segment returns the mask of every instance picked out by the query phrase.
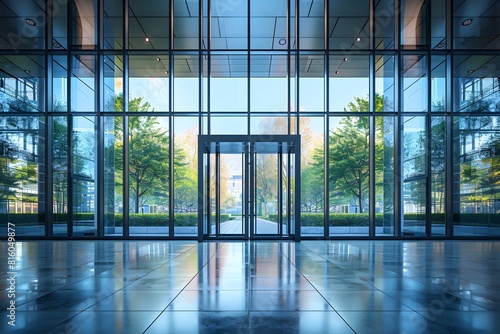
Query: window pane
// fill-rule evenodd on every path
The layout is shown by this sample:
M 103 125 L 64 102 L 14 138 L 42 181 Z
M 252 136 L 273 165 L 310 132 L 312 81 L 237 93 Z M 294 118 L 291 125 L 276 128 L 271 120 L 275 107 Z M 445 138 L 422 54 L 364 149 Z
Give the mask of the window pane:
M 324 119 L 319 117 L 302 117 L 300 120 L 301 144 L 301 228 L 301 235 L 307 235 L 324 236 L 324 213 L 325 209 L 324 200 L 324 166 L 325 162 L 324 145 Z
M 427 57 L 420 55 L 407 55 L 402 57 L 403 65 L 403 111 L 428 111 L 427 100 L 427 77 Z
M 199 60 L 198 55 L 174 55 L 174 111 L 193 111 L 197 112 L 199 108 Z
M 498 229 L 500 197 L 499 177 L 500 173 L 500 117 L 481 117 L 465 116 L 455 118 L 456 136 L 454 142 L 455 159 L 454 164 L 455 185 L 454 190 L 454 236 L 468 235 L 495 236 L 499 235 Z
M 169 111 L 169 59 L 168 55 L 164 55 L 150 54 L 151 55 L 129 56 L 129 110 L 125 110 L 130 112 L 139 111 Z
M 212 112 L 225 111 L 248 111 L 247 102 L 248 96 L 247 92 L 248 86 L 247 78 L 248 74 L 247 65 L 247 55 L 213 55 L 211 59 L 210 98 L 210 107 Z
M 377 100 L 377 110 L 384 111 L 394 111 L 396 107 L 395 104 L 395 69 L 394 56 L 375 56 L 375 82 L 376 98 L 380 98 L 380 108 L 379 103 Z
M 136 235 L 155 234 L 168 235 L 169 231 L 169 183 L 170 179 L 169 144 L 170 140 L 169 121 L 168 117 L 142 116 L 134 116 L 129 118 L 129 172 L 129 192 L 130 212 L 129 217 L 130 235 Z M 139 109 L 144 108 L 139 104 Z
M 370 45 L 369 27 L 369 22 L 370 0 L 360 0 L 353 2 L 342 0 L 329 0 L 329 49 L 349 50 L 356 49 L 368 49 Z
M 300 0 L 299 7 L 300 18 L 299 25 L 300 30 L 299 33 L 300 40 L 299 41 L 299 47 L 302 49 L 324 49 L 325 42 L 324 41 L 324 0 Z
M 68 144 L 68 121 L 66 117 L 54 117 L 52 120 L 53 132 L 52 136 L 53 144 L 53 151 L 52 155 L 53 163 L 53 169 L 52 173 L 53 181 L 52 207 L 53 217 L 53 236 L 67 236 L 68 226 L 68 208 L 69 204 L 68 183 Z
M 198 231 L 198 155 L 197 151 L 198 119 L 191 117 L 177 117 L 174 121 L 175 132 L 174 137 L 174 178 L 173 182 L 174 186 L 174 232 L 176 236 L 197 235 Z
M 329 59 L 329 111 L 369 111 L 369 55 L 353 55 L 339 54 L 337 55 L 331 55 Z
M 431 139 L 430 143 L 431 147 L 431 204 L 431 235 L 445 235 L 445 200 L 447 195 L 445 194 L 446 178 L 446 138 L 446 119 L 443 117 L 431 117 Z
M 96 132 L 95 117 L 73 117 L 72 132 L 72 177 L 73 215 L 72 219 L 73 225 L 73 236 L 97 236 L 96 198 Z
M 104 108 L 104 111 L 123 111 L 123 56 L 104 56 L 104 100 L 103 104 Z
M 426 209 L 427 203 L 426 199 L 427 159 L 427 139 L 425 121 L 426 117 L 403 117 L 403 152 L 402 156 L 403 164 L 403 204 L 404 220 L 402 224 L 401 230 L 402 236 L 425 236 Z
M 329 159 L 328 163 L 329 175 L 329 219 L 330 235 L 368 235 L 369 179 L 369 117 L 331 117 L 329 132 Z
M 104 49 L 119 49 L 123 48 L 124 44 L 123 40 L 124 22 L 123 16 L 124 14 L 124 7 L 122 1 L 110 0 L 104 0 Z
M 287 56 L 276 54 L 251 54 L 251 61 L 250 104 L 250 111 L 285 112 L 288 110 L 288 105 Z
M 390 116 L 375 117 L 376 132 L 375 137 L 376 141 L 375 146 L 375 175 L 376 179 L 375 186 L 375 194 L 376 198 L 375 209 L 375 234 L 383 236 L 394 236 L 394 177 L 395 179 L 394 170 L 395 118 Z
M 84 111 L 91 112 L 95 111 L 95 89 L 96 57 L 91 55 L 81 55 L 72 57 L 73 61 L 71 81 L 71 111 Z
M 45 166 L 44 157 L 45 151 L 43 135 L 45 126 L 43 118 L 33 117 L 0 117 L 0 235 L 7 238 L 7 223 L 15 224 L 15 235 L 45 236 L 44 206 L 45 202 Z
M 119 236 L 123 235 L 123 117 L 106 117 L 104 120 L 104 208 L 104 235 L 108 235 Z
M 302 112 L 305 111 L 325 111 L 325 100 L 324 59 L 324 55 L 312 54 L 307 55 L 301 54 L 299 72 L 300 76 L 299 87 L 299 106 L 298 111 Z
M 32 49 L 45 49 L 45 2 L 25 1 L 9 1 L 2 3 L 1 8 L 2 15 L 0 34 L 0 49 L 11 49 L 15 50 Z

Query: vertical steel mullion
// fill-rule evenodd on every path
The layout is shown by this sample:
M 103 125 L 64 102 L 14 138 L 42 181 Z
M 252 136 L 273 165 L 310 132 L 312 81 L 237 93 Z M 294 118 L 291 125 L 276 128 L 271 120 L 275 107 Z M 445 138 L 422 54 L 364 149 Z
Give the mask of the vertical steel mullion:
M 206 223 L 207 231 L 207 235 L 211 235 L 212 234 L 211 229 L 212 213 L 211 204 L 211 171 L 212 167 L 211 162 L 212 156 L 211 158 L 212 153 L 207 149 L 203 151 L 207 153 L 206 180 L 206 185 L 207 189 L 206 198 L 206 205 L 207 219 Z
M 46 74 L 44 81 L 45 83 L 44 107 L 45 111 L 44 119 L 45 125 L 44 131 L 45 145 L 44 151 L 45 171 L 45 203 L 44 207 L 45 221 L 45 237 L 53 237 L 53 119 L 52 115 L 53 97 L 53 58 L 51 54 L 46 54 L 45 60 Z M 52 19 L 47 13 L 46 17 L 47 27 L 47 31 L 52 31 Z M 47 36 L 52 40 L 50 32 Z M 49 0 L 48 5 L 53 4 Z
M 283 170 L 282 172 L 283 164 L 283 156 L 282 143 L 279 143 L 278 150 L 278 159 L 277 163 L 278 173 L 277 185 L 278 193 L 278 216 L 277 214 L 278 220 L 278 233 L 281 238 L 283 236 L 282 229 L 282 225 L 283 203 L 283 193 L 282 195 L 283 189 L 282 183 L 283 181 Z
M 217 145 L 216 152 L 216 158 L 215 162 L 216 166 L 215 173 L 215 211 L 216 209 L 215 216 L 216 232 L 216 236 L 220 236 L 220 196 L 221 192 L 220 191 L 221 183 L 220 185 L 221 180 L 220 175 L 220 152 L 219 145 Z
M 129 58 L 128 54 L 124 54 L 124 69 L 123 92 L 124 97 L 123 102 L 124 109 L 122 114 L 123 116 L 122 122 L 123 132 L 123 167 L 123 194 L 122 192 L 123 200 L 123 237 L 129 237 L 129 209 L 130 211 L 129 204 L 129 115 L 129 102 L 128 98 L 129 94 Z
M 403 115 L 401 111 L 402 103 L 401 94 L 402 80 L 401 69 L 400 71 L 401 55 L 398 51 L 395 56 L 395 64 L 394 68 L 396 88 L 395 91 L 396 120 L 395 124 L 394 165 L 394 213 L 395 211 L 394 220 L 394 236 L 399 237 L 401 236 L 401 229 L 404 219 L 404 211 L 402 199 L 403 189 L 404 184 L 401 159 L 402 160 L 404 134 L 403 131 L 404 127 L 403 122 Z
M 104 117 L 102 113 L 104 104 L 104 59 L 102 54 L 98 54 L 96 64 L 98 64 L 98 68 L 96 72 L 98 73 L 96 85 L 97 99 L 96 127 L 97 131 L 97 150 L 96 148 L 97 162 L 96 167 L 97 167 L 95 191 L 97 192 L 96 197 L 97 209 L 97 213 L 95 213 L 97 225 L 97 237 L 104 237 L 104 206 L 105 208 L 104 191 L 105 184 L 104 165 Z
M 67 88 L 67 108 L 66 112 L 67 118 L 67 136 L 68 140 L 67 159 L 67 189 L 68 193 L 67 196 L 68 200 L 67 217 L 67 236 L 72 238 L 73 234 L 73 182 L 72 173 L 73 165 L 72 161 L 73 141 L 72 134 L 73 126 L 71 110 L 72 108 L 71 90 L 72 86 L 72 81 L 73 55 L 69 54 L 67 59 L 68 63 L 68 69 L 67 73 L 68 77 Z
M 432 100 L 431 102 L 432 91 L 431 87 L 432 81 L 432 56 L 431 52 L 432 48 L 431 46 L 432 38 L 432 20 L 431 5 L 429 1 L 426 5 L 426 14 L 427 18 L 426 23 L 426 56 L 427 94 L 426 138 L 427 147 L 426 162 L 426 192 L 425 197 L 426 209 L 426 236 L 429 237 L 432 235 L 432 221 L 431 217 L 432 213 L 432 167 L 431 163 L 432 157 L 432 148 L 431 144 L 432 140 L 432 120 L 431 116 L 432 108 Z
M 373 238 L 376 233 L 376 216 L 375 212 L 376 194 L 376 185 L 375 181 L 376 173 L 376 160 L 375 141 L 377 137 L 376 129 L 377 121 L 376 114 L 377 110 L 375 110 L 376 106 L 375 95 L 376 97 L 375 76 L 375 56 L 372 50 L 368 59 L 369 63 L 368 65 L 370 69 L 369 78 L 369 91 L 370 89 L 369 98 L 370 124 L 369 134 L 370 138 L 369 143 L 369 159 L 370 163 L 369 190 L 368 217 L 369 226 L 368 227 L 368 235 Z M 373 23 L 369 26 L 372 31 L 370 34 L 373 38 Z M 369 12 L 373 20 L 373 10 Z M 373 9 L 373 1 L 370 1 L 371 8 Z
M 287 134 L 291 134 L 291 68 L 290 70 L 291 62 L 291 54 L 290 49 L 291 33 L 290 20 L 291 0 L 287 0 L 286 28 L 286 32 L 287 36 L 286 35 L 287 45 L 287 116 L 288 120 L 287 125 Z
M 198 35 L 199 33 L 198 46 L 198 60 L 199 64 L 198 69 L 198 129 L 198 134 L 203 134 L 202 108 L 203 110 L 203 0 L 199 0 L 199 19 L 198 17 L 199 26 Z M 202 154 L 202 151 L 198 151 L 198 154 Z
M 123 16 L 124 20 L 123 33 L 123 49 L 126 50 L 128 49 L 129 41 L 129 28 L 128 30 L 129 24 L 129 14 L 128 16 L 129 8 L 129 0 L 123 0 L 124 4 L 123 9 Z
M 291 210 L 293 202 L 291 196 L 292 193 L 291 188 L 291 180 L 292 176 L 291 171 L 292 171 L 291 164 L 291 151 L 292 150 L 288 149 L 287 156 L 287 187 L 286 212 L 287 234 L 288 236 L 292 234 L 291 228 L 291 224 L 292 218 L 291 216 L 292 210 Z M 295 167 L 293 170 L 295 171 Z
M 204 207 L 204 183 L 205 179 L 204 158 L 205 154 L 202 141 L 198 138 L 198 241 L 202 242 L 204 238 L 204 228 L 203 223 L 204 213 L 203 215 Z M 170 186 L 172 183 L 170 181 Z M 171 229 L 169 227 L 169 232 Z
M 249 179 L 249 188 L 249 219 L 250 235 L 250 239 L 253 239 L 255 235 L 255 225 L 256 221 L 255 212 L 256 207 L 255 198 L 256 186 L 255 188 L 256 183 L 255 160 L 254 143 L 249 143 L 250 147 L 249 146 L 250 151 L 249 158 L 250 162 L 249 167 L 250 172 Z
M 295 222 L 294 241 L 300 241 L 300 233 L 301 229 L 300 218 L 300 211 L 301 205 L 300 201 L 301 201 L 300 197 L 301 191 L 301 172 L 300 174 L 301 158 L 300 149 L 301 147 L 300 138 L 296 141 L 295 145 L 298 151 L 295 156 L 295 164 L 294 168 L 295 180 L 295 198 L 294 205 L 295 207 L 294 212 L 295 218 Z
M 244 219 L 242 211 L 242 224 L 244 224 L 244 228 L 245 238 L 248 239 L 250 235 L 249 203 L 250 203 L 249 194 L 251 186 L 250 185 L 250 178 L 251 180 L 249 166 L 250 161 L 249 156 L 249 142 L 245 143 L 244 157 L 243 162 L 244 160 L 244 189 L 242 193 L 244 194 L 244 198 L 242 201 L 244 208 Z
M 452 4 L 452 0 L 446 0 L 446 13 L 447 17 L 446 28 L 446 36 L 447 34 L 446 47 L 452 51 L 446 55 L 446 86 L 447 96 L 445 106 L 446 115 L 445 146 L 445 171 L 452 171 L 445 174 L 445 233 L 447 237 L 453 237 L 454 232 L 453 225 L 454 221 L 453 217 L 454 213 L 454 200 L 455 196 L 454 191 L 454 150 L 454 131 L 453 127 L 454 121 L 454 97 L 455 91 L 453 88 L 453 72 L 454 64 L 452 42 L 453 44 L 453 25 Z
M 324 203 L 323 208 L 323 225 L 324 229 L 323 233 L 326 238 L 329 234 L 329 186 L 328 182 L 329 172 L 329 154 L 328 150 L 329 108 L 330 108 L 329 83 L 330 54 L 328 50 L 329 48 L 329 1 L 325 0 L 324 3 L 324 39 L 325 57 L 324 64 L 325 92 L 325 106 L 324 129 L 323 127 L 324 134 L 323 139 L 324 137 L 324 167 L 323 184 L 324 190 L 323 199 Z
M 250 53 L 251 47 L 251 37 L 250 39 L 251 31 L 251 10 L 250 1 L 247 1 L 247 93 L 247 134 L 251 133 L 250 121 L 251 109 L 251 100 L 250 96 L 251 92 L 251 51 Z
M 174 206 L 175 192 L 175 182 L 174 177 L 175 173 L 174 156 L 175 152 L 174 123 L 174 92 L 175 88 L 174 83 L 174 58 L 172 49 L 174 45 L 174 1 L 171 0 L 169 4 L 169 18 L 170 16 L 169 25 L 169 55 L 168 59 L 169 65 L 168 69 L 169 89 L 169 121 L 168 119 L 169 127 L 169 134 L 170 138 L 169 143 L 169 186 L 168 184 L 169 192 L 169 205 L 170 209 L 169 220 L 169 238 L 175 237 L 175 231 L 174 220 L 175 214 L 173 210 Z
M 299 125 L 300 93 L 300 35 L 299 37 L 300 31 L 300 0 L 295 0 L 295 29 L 296 57 L 295 67 L 296 83 L 295 89 L 296 91 L 296 102 L 295 113 L 296 111 L 295 124 L 296 134 L 300 133 Z
M 97 33 L 98 33 L 96 46 L 97 44 L 99 52 L 100 50 L 104 49 L 104 0 L 98 0 L 98 16 L 97 14 L 98 22 L 96 23 L 97 27 Z
M 207 0 L 207 16 L 208 14 L 207 21 L 207 27 L 208 31 L 207 38 L 208 39 L 207 44 L 207 102 L 207 134 L 211 134 L 211 47 L 212 25 L 212 7 L 211 9 L 212 0 Z M 199 0 L 202 1 L 204 0 Z

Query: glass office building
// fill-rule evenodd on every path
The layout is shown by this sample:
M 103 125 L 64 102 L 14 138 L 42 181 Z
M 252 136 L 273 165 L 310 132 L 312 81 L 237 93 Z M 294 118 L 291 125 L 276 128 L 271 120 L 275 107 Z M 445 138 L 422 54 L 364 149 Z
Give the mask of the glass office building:
M 2 0 L 0 6 L 0 235 L 5 236 L 14 225 L 17 238 L 132 238 L 252 239 L 500 237 L 500 1 L 496 0 L 162 0 L 70 0 L 26 1 Z

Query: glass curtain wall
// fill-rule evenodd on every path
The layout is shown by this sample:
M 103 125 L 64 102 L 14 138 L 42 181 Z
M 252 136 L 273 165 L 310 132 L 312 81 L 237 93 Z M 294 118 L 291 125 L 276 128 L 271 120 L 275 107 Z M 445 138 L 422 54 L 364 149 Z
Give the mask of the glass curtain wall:
M 198 231 L 198 135 L 301 135 L 301 176 L 301 202 L 300 209 L 301 237 L 329 238 L 342 237 L 500 237 L 500 40 L 495 31 L 499 18 L 497 0 L 398 0 L 276 0 L 174 0 L 166 1 L 76 0 L 72 1 L 30 2 L 3 1 L 0 35 L 0 236 L 6 236 L 9 223 L 16 223 L 18 237 L 104 238 L 195 238 Z M 235 179 L 238 175 L 228 167 L 227 180 Z

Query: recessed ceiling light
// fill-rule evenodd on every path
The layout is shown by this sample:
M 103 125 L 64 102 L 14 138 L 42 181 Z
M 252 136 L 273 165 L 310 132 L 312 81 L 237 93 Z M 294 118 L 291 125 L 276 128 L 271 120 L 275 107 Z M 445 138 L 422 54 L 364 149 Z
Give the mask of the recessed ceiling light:
M 342 59 L 344 60 L 342 61 L 347 62 L 348 60 L 348 58 L 346 57 Z
M 444 42 L 440 42 L 439 45 L 438 43 L 436 47 L 439 48 L 444 48 L 445 47 L 445 43 Z
M 462 26 L 470 26 L 468 25 L 472 24 L 473 20 L 472 18 L 467 18 L 469 19 L 465 19 L 462 23 L 461 22 Z
M 36 22 L 33 20 L 29 18 L 27 18 L 24 20 L 27 25 L 32 26 L 36 26 Z
M 32 72 L 30 70 L 26 70 L 24 71 L 26 74 L 30 74 Z
M 281 40 L 280 38 L 278 42 L 279 44 L 280 45 L 285 45 L 287 42 L 285 38 L 281 38 Z
M 156 59 L 157 62 L 160 62 L 161 60 L 160 56 L 159 58 L 158 56 Z
M 361 38 L 359 37 L 357 37 L 356 41 L 359 42 L 361 41 Z
M 149 38 L 147 36 L 145 39 L 146 42 L 149 42 Z
M 62 46 L 58 41 L 54 40 L 53 43 L 53 47 L 56 48 L 61 48 Z
M 340 72 L 341 71 L 336 70 L 335 73 L 336 74 L 338 75 Z
M 474 72 L 474 70 L 471 69 L 466 72 L 469 74 L 475 73 Z

